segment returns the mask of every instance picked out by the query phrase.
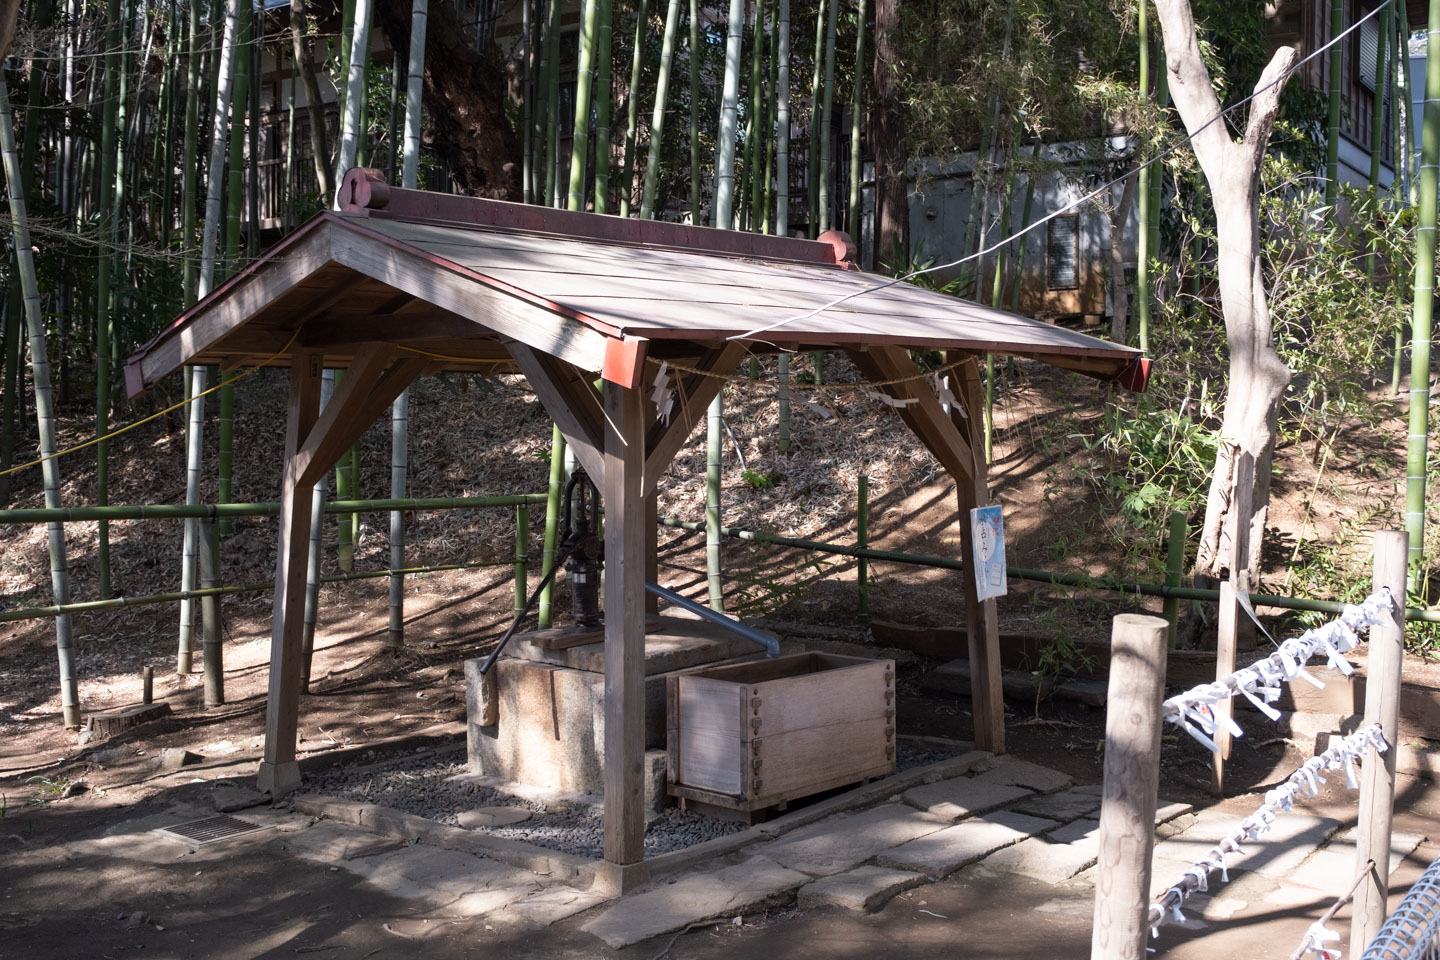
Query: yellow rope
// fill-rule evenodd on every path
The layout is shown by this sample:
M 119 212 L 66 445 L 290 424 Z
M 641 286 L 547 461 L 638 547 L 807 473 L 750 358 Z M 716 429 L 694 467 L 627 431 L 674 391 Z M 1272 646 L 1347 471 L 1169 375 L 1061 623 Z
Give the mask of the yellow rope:
M 514 362 L 508 359 L 465 357 L 446 355 L 427 351 L 403 345 L 397 345 L 399 350 L 437 359 L 457 362 L 476 363 L 504 364 Z
M 267 366 L 285 353 L 295 341 L 299 332 L 298 326 L 290 339 L 281 349 L 260 364 L 221 382 L 197 395 L 172 405 L 153 414 L 111 432 L 41 458 L 0 471 L 0 477 L 40 465 L 49 460 L 61 457 L 87 448 L 108 440 L 162 416 L 251 375 L 258 370 Z
M 900 377 L 877 381 L 863 381 L 851 383 L 828 383 L 820 385 L 786 381 L 785 386 L 790 389 L 819 389 L 832 392 L 842 390 L 865 390 L 923 380 L 930 376 L 943 374 L 965 364 L 975 358 L 965 357 L 929 371 L 921 371 Z M 699 369 L 669 360 L 662 361 L 650 358 L 648 362 L 657 368 L 663 362 L 669 369 L 729 382 L 761 383 L 745 374 L 725 374 Z M 778 380 L 768 383 L 778 389 L 781 385 Z

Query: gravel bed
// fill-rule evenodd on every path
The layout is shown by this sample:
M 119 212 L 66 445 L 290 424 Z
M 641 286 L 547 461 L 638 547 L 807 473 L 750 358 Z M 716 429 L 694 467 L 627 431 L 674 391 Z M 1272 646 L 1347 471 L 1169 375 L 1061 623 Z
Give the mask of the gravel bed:
M 468 772 L 465 764 L 451 762 L 443 755 L 402 760 L 379 769 L 335 768 L 306 780 L 306 792 L 378 804 L 454 826 L 460 813 L 482 806 L 514 806 L 531 811 L 531 818 L 519 824 L 484 829 L 492 836 L 532 843 L 546 848 L 593 859 L 603 857 L 603 821 L 598 807 L 565 801 L 550 804 L 514 797 L 457 777 Z M 672 807 L 646 827 L 645 854 L 651 857 L 746 829 L 743 823 L 718 820 Z
M 464 763 L 451 762 L 450 753 L 421 756 L 378 765 L 373 761 L 340 766 L 306 779 L 305 792 L 378 804 L 449 825 L 458 825 L 458 814 L 479 807 L 519 807 L 532 812 L 529 820 L 508 826 L 484 828 L 492 836 L 522 841 L 592 859 L 602 858 L 603 821 L 598 807 L 567 801 L 548 803 L 518 798 L 461 778 L 468 770 Z M 645 856 L 653 856 L 747 829 L 744 823 L 716 819 L 672 806 L 646 826 Z M 906 770 L 953 756 L 954 752 L 910 746 L 902 742 L 897 747 L 897 770 Z

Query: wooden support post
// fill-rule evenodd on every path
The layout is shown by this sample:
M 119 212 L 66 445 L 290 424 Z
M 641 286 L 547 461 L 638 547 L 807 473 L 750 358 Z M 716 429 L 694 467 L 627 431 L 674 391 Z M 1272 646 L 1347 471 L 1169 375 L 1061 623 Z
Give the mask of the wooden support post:
M 1248 592 L 1248 576 L 1246 568 L 1248 558 L 1254 472 L 1254 459 L 1249 453 L 1237 449 L 1234 455 L 1235 477 L 1231 510 L 1233 523 L 1228 567 L 1230 574 L 1227 580 L 1221 583 L 1217 627 L 1216 679 L 1221 680 L 1236 670 L 1236 656 L 1242 633 L 1241 612 L 1236 596 L 1236 589 Z M 1218 721 L 1214 741 L 1219 749 L 1212 756 L 1212 790 L 1216 796 L 1224 796 L 1224 766 L 1230 755 L 1231 737 L 1224 723 L 1233 713 L 1233 701 L 1226 699 L 1212 705 Z
M 277 798 L 293 791 L 301 782 L 295 754 L 302 649 L 303 605 L 314 479 L 302 484 L 297 457 L 318 416 L 322 356 L 308 351 L 295 354 L 292 361 L 285 444 L 285 463 L 281 489 L 275 586 L 272 619 L 272 640 L 264 755 L 257 775 L 257 787 Z
M 208 595 L 201 599 L 202 621 L 204 704 L 207 708 L 225 704 L 223 668 L 223 625 L 220 595 Z M 199 581 L 202 589 L 214 589 L 221 586 L 218 529 L 215 521 L 207 519 L 199 522 Z
M 1166 636 L 1168 625 L 1162 618 L 1138 614 L 1122 614 L 1113 618 L 1112 650 L 1107 697 L 1103 785 L 1091 960 L 1144 960 L 1149 927 L 1147 923 L 1158 788 L 1162 721 L 1161 714 L 1167 658 Z
M 968 439 L 971 473 L 968 479 L 956 478 L 962 554 L 966 567 L 962 574 L 971 675 L 974 748 L 1002 755 L 1005 751 L 1004 709 L 996 602 L 993 598 L 980 602 L 972 564 L 975 551 L 970 521 L 970 509 L 989 505 L 987 470 L 983 453 L 983 389 L 977 358 L 972 357 L 955 371 L 958 389 L 953 392 L 964 408 L 952 413 Z
M 1396 602 L 1390 623 L 1370 628 L 1363 726 L 1380 723 L 1391 749 L 1382 755 L 1369 754 L 1363 762 L 1358 815 L 1356 851 L 1357 872 L 1364 869 L 1367 860 L 1374 860 L 1369 875 L 1355 891 L 1349 955 L 1359 958 L 1381 928 L 1386 914 L 1397 750 L 1399 741 L 1398 718 L 1404 645 L 1404 617 L 1408 540 L 1405 530 L 1377 532 L 1374 549 L 1374 588 L 1389 587 Z
M 606 507 L 604 668 L 605 672 L 604 815 L 603 849 L 606 867 L 598 881 L 611 891 L 622 892 L 644 882 L 644 842 L 643 769 L 644 743 L 645 545 L 654 532 L 644 524 L 645 434 L 644 393 L 609 382 L 604 389 L 604 500 Z

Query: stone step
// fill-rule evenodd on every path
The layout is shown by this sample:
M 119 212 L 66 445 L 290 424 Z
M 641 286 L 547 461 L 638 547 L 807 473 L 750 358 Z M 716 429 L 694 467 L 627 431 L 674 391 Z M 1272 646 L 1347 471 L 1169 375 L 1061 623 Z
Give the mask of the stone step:
M 816 877 L 833 875 L 859 866 L 882 852 L 941 830 L 946 826 L 946 820 L 920 812 L 901 804 L 886 804 L 845 817 L 829 818 L 765 846 L 761 851 L 765 857 L 788 868 Z
M 880 866 L 917 872 L 939 879 L 1000 849 L 1057 826 L 1055 821 L 1003 811 L 971 819 L 902 845 L 880 855 L 877 860 Z
M 874 866 L 862 866 L 852 870 L 816 880 L 802 887 L 796 896 L 799 906 L 833 905 L 860 912 L 876 912 L 899 893 L 928 882 L 928 878 L 923 874 Z
M 809 881 L 809 877 L 756 855 L 740 864 L 718 870 L 688 874 L 649 890 L 626 897 L 584 925 L 582 929 L 616 949 L 682 929 L 692 923 L 716 917 L 738 915 L 751 908 L 774 899 L 787 899 L 792 891 Z

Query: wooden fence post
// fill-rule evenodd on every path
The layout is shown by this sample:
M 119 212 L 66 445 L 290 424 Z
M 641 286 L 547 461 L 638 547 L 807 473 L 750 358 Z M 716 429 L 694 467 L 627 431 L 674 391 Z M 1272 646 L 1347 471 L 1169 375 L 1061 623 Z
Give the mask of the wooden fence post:
M 1165 586 L 1176 589 L 1181 585 L 1184 563 L 1188 523 L 1188 518 L 1185 512 L 1177 510 L 1171 510 L 1167 548 L 1167 567 Z M 1168 646 L 1173 649 L 1176 643 L 1179 609 L 1179 599 L 1174 597 L 1165 597 L 1162 616 L 1169 622 Z
M 1217 625 L 1216 681 L 1223 680 L 1236 670 L 1236 649 L 1253 647 L 1253 643 L 1244 644 L 1246 632 L 1236 596 L 1237 589 L 1248 594 L 1249 586 L 1247 569 L 1252 512 L 1252 492 L 1254 476 L 1254 463 L 1252 454 L 1238 449 L 1235 453 L 1235 482 L 1231 510 L 1234 516 L 1228 565 L 1230 577 L 1220 584 Z M 1224 766 L 1231 752 L 1231 738 L 1226 722 L 1234 712 L 1231 701 L 1225 700 L 1213 704 L 1218 726 L 1212 739 L 1219 749 L 1212 756 L 1212 790 L 1218 798 L 1224 796 Z
M 1381 928 L 1386 914 L 1396 763 L 1399 742 L 1398 717 L 1403 660 L 1408 536 L 1404 530 L 1379 531 L 1375 537 L 1373 588 L 1389 587 L 1396 601 L 1391 622 L 1370 628 L 1365 693 L 1364 727 L 1379 722 L 1391 748 L 1381 756 L 1368 755 L 1363 762 L 1359 803 L 1356 854 L 1357 873 L 1365 870 L 1370 860 L 1369 876 L 1356 889 L 1352 914 L 1350 956 L 1359 958 Z
M 1113 619 L 1112 652 L 1107 696 L 1103 796 L 1100 818 L 1099 845 L 1091 960 L 1144 960 L 1149 929 L 1147 920 L 1158 789 L 1162 721 L 1161 714 L 1166 669 L 1168 623 L 1162 618 L 1139 614 L 1120 614 Z

